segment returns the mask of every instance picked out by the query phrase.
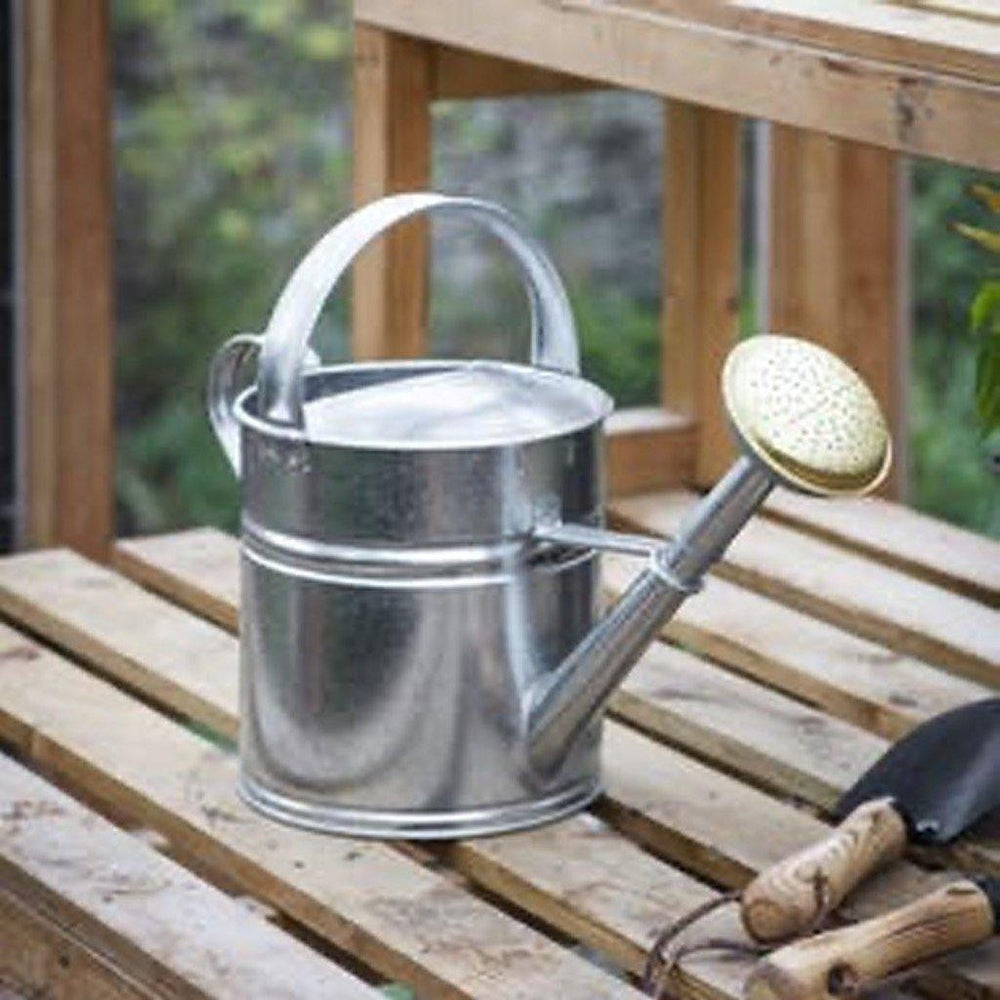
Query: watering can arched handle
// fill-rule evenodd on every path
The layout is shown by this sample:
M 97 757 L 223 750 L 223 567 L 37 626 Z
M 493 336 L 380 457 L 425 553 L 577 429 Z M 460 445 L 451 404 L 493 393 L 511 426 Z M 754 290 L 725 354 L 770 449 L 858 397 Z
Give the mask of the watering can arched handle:
M 569 300 L 555 267 L 540 245 L 502 208 L 481 200 L 428 193 L 411 193 L 387 197 L 363 207 L 329 230 L 301 261 L 280 296 L 261 342 L 258 382 L 260 414 L 270 422 L 298 429 L 303 427 L 302 369 L 310 336 L 326 298 L 360 251 L 372 240 L 397 223 L 421 213 L 462 214 L 486 226 L 516 258 L 521 267 L 531 308 L 532 328 L 532 363 L 574 374 L 579 372 L 578 348 Z

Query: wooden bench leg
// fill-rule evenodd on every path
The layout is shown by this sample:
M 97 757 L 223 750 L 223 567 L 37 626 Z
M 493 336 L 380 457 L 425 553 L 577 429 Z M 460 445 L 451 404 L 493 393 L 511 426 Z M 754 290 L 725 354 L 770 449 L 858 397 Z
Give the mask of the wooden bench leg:
M 391 193 L 427 189 L 430 183 L 430 117 L 432 53 L 431 44 L 358 23 L 355 27 L 354 95 L 354 196 L 357 206 Z M 425 353 L 428 249 L 428 231 L 425 219 L 403 223 L 363 253 L 354 267 L 352 338 L 352 351 L 355 358 L 417 357 Z
M 726 470 L 734 454 L 721 403 L 719 380 L 721 365 L 738 333 L 740 294 L 740 119 L 736 115 L 678 102 L 667 102 L 665 114 L 663 257 L 664 261 L 662 397 L 665 408 L 695 419 L 697 436 L 693 474 L 695 484 L 710 485 Z
M 26 456 L 26 541 L 31 545 L 66 545 L 97 559 L 107 559 L 113 534 L 113 473 L 114 469 L 112 283 L 111 221 L 113 216 L 111 154 L 107 4 L 80 0 L 40 0 L 22 5 L 24 150 L 20 194 L 24 223 L 25 309 L 23 361 L 25 422 L 20 444 Z
M 900 290 L 901 245 L 899 155 L 890 151 L 784 126 L 772 128 L 770 328 L 805 336 L 824 344 L 856 368 L 871 385 L 889 417 L 897 453 L 896 471 L 884 492 L 897 496 L 906 477 L 902 448 L 905 431 L 904 383 L 908 373 Z

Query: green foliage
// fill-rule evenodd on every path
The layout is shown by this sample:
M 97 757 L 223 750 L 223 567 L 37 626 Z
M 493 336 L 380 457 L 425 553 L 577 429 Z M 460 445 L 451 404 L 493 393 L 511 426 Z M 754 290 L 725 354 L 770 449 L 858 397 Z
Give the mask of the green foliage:
M 978 415 L 986 433 L 1000 431 L 1000 281 L 985 282 L 973 302 L 970 312 L 972 329 L 979 339 L 975 383 L 975 396 Z
M 343 3 L 300 0 L 201 0 L 116 0 L 114 5 L 118 219 L 118 419 L 121 442 L 118 481 L 120 531 L 158 530 L 196 521 L 232 526 L 236 507 L 231 476 L 205 422 L 202 394 L 208 360 L 215 346 L 232 332 L 261 329 L 295 260 L 349 202 L 349 139 L 343 116 L 333 110 L 348 103 L 343 61 L 349 50 L 348 13 Z M 326 354 L 343 354 L 344 305 L 342 298 L 323 320 Z
M 975 387 L 976 406 L 979 418 L 987 435 L 1000 429 L 1000 281 L 987 279 L 977 293 L 970 310 L 971 329 L 978 342 Z M 993 254 L 1000 255 L 1000 233 L 992 229 L 961 223 L 953 223 L 953 229 L 976 245 Z M 991 214 L 1000 215 L 1000 191 L 982 183 L 970 186 L 970 192 Z
M 928 161 L 914 163 L 913 230 L 914 326 L 913 359 L 910 405 L 911 423 L 910 455 L 912 499 L 920 509 L 994 535 L 1000 535 L 1000 489 L 990 468 L 991 442 L 984 438 L 977 410 L 977 338 L 969 336 L 969 312 L 984 273 L 982 250 L 949 229 L 949 225 L 961 214 L 976 228 L 988 223 L 989 208 L 984 204 L 969 206 L 966 192 L 982 178 L 978 172 Z
M 581 351 L 581 365 L 584 375 L 601 385 L 611 394 L 618 406 L 652 405 L 659 398 L 660 366 L 660 343 L 659 318 L 656 312 L 643 308 L 621 291 L 610 289 L 597 296 L 585 286 L 569 289 L 577 322 Z

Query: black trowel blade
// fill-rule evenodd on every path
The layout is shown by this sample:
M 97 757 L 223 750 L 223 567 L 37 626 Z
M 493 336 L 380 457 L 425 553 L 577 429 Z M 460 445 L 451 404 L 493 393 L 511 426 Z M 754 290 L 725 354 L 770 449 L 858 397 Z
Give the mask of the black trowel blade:
M 898 809 L 908 822 L 910 837 L 917 842 L 941 843 L 950 841 L 978 820 L 1000 806 L 1000 696 L 968 704 L 935 717 L 922 724 L 893 746 L 841 799 L 837 806 L 838 817 L 842 818 L 863 802 L 888 796 L 893 798 Z

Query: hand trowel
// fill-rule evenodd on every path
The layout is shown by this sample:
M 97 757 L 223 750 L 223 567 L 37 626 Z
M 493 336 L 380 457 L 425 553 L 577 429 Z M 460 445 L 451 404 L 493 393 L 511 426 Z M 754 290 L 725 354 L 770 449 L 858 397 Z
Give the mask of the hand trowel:
M 760 873 L 741 895 L 741 916 L 748 933 L 760 943 L 779 943 L 815 928 L 824 914 L 834 910 L 854 887 L 874 872 L 902 855 L 909 844 L 931 845 L 948 843 L 1000 805 L 1000 696 L 967 704 L 926 721 L 897 743 L 839 800 L 835 815 L 843 820 L 825 839 Z

